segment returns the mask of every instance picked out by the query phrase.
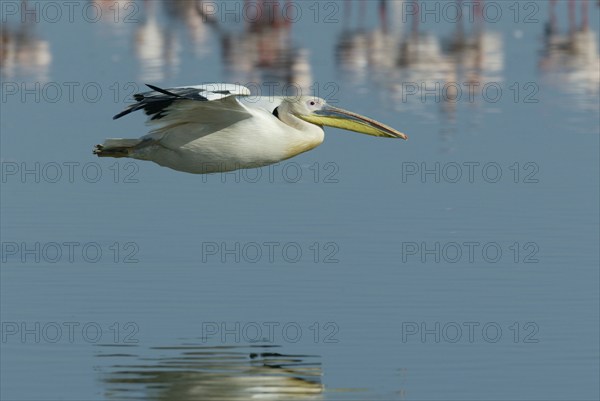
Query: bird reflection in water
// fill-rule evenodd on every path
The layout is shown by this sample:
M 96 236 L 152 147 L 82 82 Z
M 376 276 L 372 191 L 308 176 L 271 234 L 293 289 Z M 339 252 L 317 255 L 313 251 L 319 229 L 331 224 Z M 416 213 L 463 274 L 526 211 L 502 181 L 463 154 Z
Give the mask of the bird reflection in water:
M 141 21 L 136 25 L 134 42 L 135 54 L 141 65 L 140 79 L 143 81 L 153 81 L 158 82 L 163 80 L 168 76 L 174 75 L 177 71 L 180 63 L 179 54 L 181 47 L 175 32 L 162 26 L 160 22 L 157 7 L 161 7 L 162 3 L 150 0 L 142 3 L 144 5 Z
M 560 90 L 573 96 L 575 105 L 583 109 L 597 111 L 598 103 L 597 97 L 600 89 L 600 58 L 597 39 L 599 35 L 589 27 L 589 1 L 580 1 L 568 0 L 568 29 L 567 33 L 561 33 L 558 25 L 556 12 L 557 8 L 557 2 L 553 0 L 548 3 L 549 11 L 549 19 L 545 26 L 543 49 L 538 66 L 545 83 L 558 86 Z M 576 20 L 577 6 L 581 7 L 581 21 L 578 25 Z
M 39 17 L 35 15 L 35 7 L 28 5 L 27 1 L 23 1 L 19 4 L 21 13 L 26 9 L 25 15 L 20 15 L 17 21 L 3 21 L 3 25 L 0 28 L 0 72 L 2 76 L 9 79 L 17 76 L 27 78 L 31 78 L 32 81 L 45 82 L 49 81 L 48 73 L 51 64 L 52 58 L 49 42 L 38 38 L 35 32 L 36 21 Z M 18 4 L 13 1 L 13 5 Z
M 135 32 L 135 53 L 142 66 L 141 80 L 158 82 L 163 81 L 177 72 L 180 63 L 181 43 L 177 33 L 180 28 L 184 29 L 192 42 L 191 50 L 197 58 L 205 57 L 210 50 L 208 41 L 212 34 L 216 35 L 221 46 L 223 67 L 228 81 L 235 82 L 248 86 L 252 83 L 271 83 L 276 95 L 295 95 L 298 89 L 305 95 L 312 94 L 309 89 L 313 82 L 307 49 L 297 46 L 292 39 L 292 23 L 283 11 L 282 0 L 246 0 L 243 7 L 230 7 L 240 15 L 222 14 L 213 14 L 209 11 L 225 9 L 226 6 L 210 2 L 183 0 L 160 2 L 148 0 L 142 2 L 143 16 Z M 237 30 L 228 23 L 229 19 L 243 22 L 243 30 Z M 287 86 L 288 92 L 280 92 Z
M 473 2 L 474 22 L 471 31 L 467 33 L 464 24 L 464 18 L 458 18 L 455 31 L 452 37 L 442 44 L 447 53 L 454 70 L 458 76 L 458 71 L 464 71 L 464 77 L 468 83 L 484 85 L 491 82 L 501 82 L 503 78 L 502 73 L 504 66 L 502 36 L 497 32 L 484 31 L 483 1 Z
M 192 44 L 190 51 L 194 53 L 196 57 L 200 58 L 207 55 L 209 51 L 209 47 L 208 40 L 210 36 L 209 25 L 203 17 L 200 11 L 202 3 L 198 1 L 182 0 L 171 0 L 163 2 L 169 25 L 167 30 L 176 31 L 179 26 L 185 29 L 186 33 Z
M 244 28 L 242 32 L 232 32 L 215 23 L 211 24 L 219 35 L 223 54 L 223 63 L 229 80 L 233 82 L 252 83 L 270 82 L 279 84 L 278 89 L 282 89 L 287 85 L 292 85 L 304 95 L 311 95 L 309 89 L 312 84 L 312 76 L 307 49 L 297 46 L 294 42 L 292 36 L 292 23 L 282 11 L 282 6 L 279 0 L 245 1 L 246 6 L 252 3 L 252 7 L 245 7 L 248 12 L 243 16 Z M 277 95 L 296 95 L 297 93 L 276 92 Z
M 351 1 L 344 2 L 344 10 L 342 24 L 343 28 L 340 34 L 336 48 L 336 59 L 337 65 L 349 83 L 363 84 L 368 75 L 381 73 L 383 75 L 395 67 L 395 62 L 398 51 L 398 45 L 402 31 L 397 24 L 389 25 L 387 15 L 391 6 L 393 8 L 392 12 L 401 10 L 402 1 L 388 3 L 383 0 L 378 1 L 378 8 L 380 25 L 372 30 L 365 29 L 365 24 L 367 9 L 365 1 L 361 0 L 358 4 L 357 26 L 353 27 L 351 21 L 353 17 L 352 8 L 355 3 Z M 393 15 L 393 21 L 401 21 L 401 16 Z
M 502 72 L 504 67 L 502 38 L 498 33 L 485 31 L 482 15 L 483 0 L 463 3 L 457 0 L 457 7 L 463 11 L 454 24 L 454 33 L 448 40 L 441 40 L 435 33 L 424 30 L 420 10 L 421 2 L 380 0 L 378 4 L 379 26 L 369 31 L 361 26 L 355 30 L 343 28 L 336 50 L 336 61 L 342 72 L 352 72 L 353 81 L 365 84 L 364 80 L 370 79 L 390 98 L 397 109 L 409 110 L 432 118 L 430 103 L 441 103 L 440 112 L 444 120 L 455 120 L 458 95 L 462 101 L 469 98 L 469 89 L 476 96 L 487 83 L 502 81 Z M 470 11 L 464 7 L 471 7 L 474 18 L 469 27 L 464 27 Z M 351 13 L 345 12 L 346 19 Z M 353 3 L 347 3 L 348 8 Z
M 472 112 L 476 112 L 478 104 L 469 100 L 471 98 L 480 100 L 485 87 L 492 84 L 499 88 L 503 79 L 504 57 L 502 36 L 498 32 L 486 31 L 483 16 L 483 0 L 472 3 L 474 20 L 469 29 L 465 27 L 465 13 L 455 24 L 455 30 L 448 40 L 442 40 L 442 46 L 451 66 L 449 82 L 453 84 L 447 86 L 448 91 L 442 94 L 441 99 L 442 110 L 449 121 L 455 121 L 458 102 L 461 101 L 469 106 Z M 478 116 L 477 112 L 472 114 Z
M 96 356 L 113 359 L 136 358 L 134 362 L 114 364 L 101 373 L 103 382 L 106 386 L 106 398 L 113 399 L 192 400 L 238 400 L 261 399 L 294 400 L 322 400 L 323 386 L 321 382 L 321 365 L 316 356 L 280 354 L 278 346 L 218 346 L 183 345 L 170 347 L 155 347 L 150 350 L 162 354 L 155 358 L 120 353 L 116 354 L 101 353 Z

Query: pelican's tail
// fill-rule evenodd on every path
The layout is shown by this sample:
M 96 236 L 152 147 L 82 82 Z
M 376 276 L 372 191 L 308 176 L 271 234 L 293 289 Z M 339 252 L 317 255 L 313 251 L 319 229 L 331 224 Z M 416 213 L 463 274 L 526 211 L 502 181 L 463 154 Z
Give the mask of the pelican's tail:
M 133 151 L 142 141 L 141 139 L 107 139 L 103 144 L 99 144 L 94 147 L 93 153 L 99 157 L 115 157 L 113 158 L 129 157 Z

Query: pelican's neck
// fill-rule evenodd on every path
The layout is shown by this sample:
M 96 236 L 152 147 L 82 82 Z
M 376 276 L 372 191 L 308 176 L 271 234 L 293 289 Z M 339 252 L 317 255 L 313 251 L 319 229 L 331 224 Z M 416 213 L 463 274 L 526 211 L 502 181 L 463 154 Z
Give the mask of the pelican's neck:
M 310 123 L 299 118 L 289 112 L 285 108 L 278 110 L 277 114 L 280 121 L 292 129 L 290 130 L 290 134 L 286 148 L 286 158 L 289 158 L 312 149 L 320 145 L 324 139 L 324 130 L 320 126 Z
M 324 131 L 322 127 L 308 122 L 298 117 L 293 114 L 283 105 L 281 105 L 276 112 L 277 116 L 282 122 L 300 132 L 309 136 L 315 137 L 319 137 L 323 138 L 324 134 Z

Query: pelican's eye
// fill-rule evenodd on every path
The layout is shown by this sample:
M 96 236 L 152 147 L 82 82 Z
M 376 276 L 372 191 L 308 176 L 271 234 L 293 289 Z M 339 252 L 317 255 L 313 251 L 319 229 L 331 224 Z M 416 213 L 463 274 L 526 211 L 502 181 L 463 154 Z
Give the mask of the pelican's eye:
M 311 109 L 314 109 L 320 107 L 320 103 L 322 103 L 317 99 L 311 99 L 306 102 L 307 106 Z

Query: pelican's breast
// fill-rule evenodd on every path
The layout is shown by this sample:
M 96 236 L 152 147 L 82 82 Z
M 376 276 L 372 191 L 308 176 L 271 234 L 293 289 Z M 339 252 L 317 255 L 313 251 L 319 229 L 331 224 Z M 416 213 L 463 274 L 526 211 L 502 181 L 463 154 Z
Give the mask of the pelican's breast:
M 291 142 L 286 148 L 285 155 L 286 153 L 286 159 L 290 158 L 313 149 L 322 144 L 324 138 L 322 137 L 311 137 Z

